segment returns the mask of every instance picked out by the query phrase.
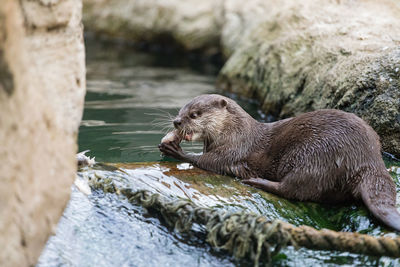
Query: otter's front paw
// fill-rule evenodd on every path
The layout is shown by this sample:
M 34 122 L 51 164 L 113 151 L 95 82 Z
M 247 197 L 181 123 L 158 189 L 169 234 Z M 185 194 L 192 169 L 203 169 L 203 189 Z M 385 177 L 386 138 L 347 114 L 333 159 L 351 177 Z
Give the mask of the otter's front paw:
M 164 155 L 173 157 L 177 159 L 182 160 L 184 156 L 184 154 L 180 146 L 175 142 L 165 142 L 158 145 L 158 147 Z

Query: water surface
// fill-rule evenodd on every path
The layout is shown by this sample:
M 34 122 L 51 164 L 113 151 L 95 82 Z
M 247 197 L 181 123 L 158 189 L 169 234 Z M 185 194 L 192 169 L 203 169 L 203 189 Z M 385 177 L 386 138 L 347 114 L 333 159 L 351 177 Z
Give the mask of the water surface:
M 178 110 L 190 99 L 200 94 L 215 92 L 215 68 L 211 66 L 195 66 L 196 62 L 168 54 L 153 54 L 136 51 L 128 47 L 105 44 L 90 40 L 87 44 L 87 91 L 84 114 L 79 133 L 79 151 L 90 149 L 89 155 L 95 156 L 97 161 L 110 162 L 139 162 L 163 160 L 157 146 L 168 129 L 158 123 L 168 121 L 167 114 L 176 115 Z M 156 218 L 149 216 L 144 209 L 120 200 L 117 196 L 97 191 L 87 196 L 73 186 L 70 201 L 59 223 L 56 235 L 51 237 L 39 260 L 38 266 L 229 266 L 233 266 L 234 259 L 223 253 L 219 253 L 206 246 L 202 238 L 194 236 L 187 237 L 170 230 Z M 201 151 L 201 144 L 188 144 L 184 146 L 194 151 Z
M 191 61 L 175 55 L 137 52 L 128 47 L 120 47 L 91 41 L 87 45 L 87 91 L 84 115 L 79 134 L 79 151 L 91 149 L 88 154 L 103 162 L 157 162 L 150 166 L 137 168 L 129 165 L 120 165 L 123 171 L 97 170 L 86 170 L 79 173 L 79 180 L 96 175 L 113 177 L 119 186 L 150 190 L 167 196 L 188 198 L 200 205 L 233 210 L 244 210 L 262 214 L 298 225 L 306 224 L 318 229 L 325 228 L 344 231 L 355 231 L 376 235 L 391 234 L 370 217 L 366 210 L 357 206 L 333 207 L 310 203 L 292 202 L 257 190 L 242 186 L 239 181 L 229 177 L 210 177 L 200 181 L 187 177 L 176 177 L 170 172 L 172 167 L 157 165 L 159 161 L 175 161 L 161 157 L 157 145 L 168 129 L 159 123 L 168 121 L 169 116 L 174 116 L 181 107 L 192 98 L 200 94 L 215 92 L 215 69 L 202 62 Z M 38 266 L 245 266 L 253 264 L 245 260 L 237 261 L 225 253 L 214 249 L 204 242 L 204 232 L 200 229 L 189 235 L 173 231 L 162 220 L 138 206 L 133 205 L 115 194 L 105 193 L 100 190 L 92 190 L 92 194 L 87 196 L 73 186 L 70 202 L 61 219 L 55 236 L 51 237 L 40 259 Z M 343 253 L 286 248 L 274 263 L 278 266 L 400 266 L 399 260 Z M 257 109 L 257 102 L 238 101 L 256 119 L 263 121 L 264 117 Z M 201 151 L 203 145 L 196 143 L 188 143 L 183 148 L 193 151 Z M 183 163 L 177 163 L 178 168 L 191 168 Z M 399 175 L 393 175 L 398 184 Z M 388 161 L 387 166 L 396 164 Z

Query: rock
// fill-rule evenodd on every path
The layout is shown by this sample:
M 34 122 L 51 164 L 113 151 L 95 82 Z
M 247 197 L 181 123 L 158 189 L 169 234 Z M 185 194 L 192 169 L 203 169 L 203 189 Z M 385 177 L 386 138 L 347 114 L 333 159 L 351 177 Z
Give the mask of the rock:
M 84 0 L 84 23 L 87 29 L 117 37 L 138 41 L 152 41 L 163 42 L 171 40 L 188 50 L 207 49 L 214 49 L 219 46 L 220 29 L 222 5 L 222 1 L 203 1 L 189 0 L 185 1 L 175 0 L 138 0 L 134 1 L 124 0 L 116 0 L 112 1 L 102 0 Z
M 268 1 L 272 9 L 264 9 L 264 20 L 249 28 L 221 71 L 218 82 L 221 89 L 259 99 L 263 112 L 278 118 L 285 118 L 307 111 L 325 108 L 335 108 L 355 113 L 368 122 L 380 135 L 384 150 L 398 156 L 400 152 L 400 32 L 396 29 L 400 28 L 400 6 L 391 1 L 367 1 L 363 2 L 343 1 L 337 2 L 327 1 L 323 4 L 312 1 Z
M 82 36 L 81 13 L 81 2 L 77 0 L 4 0 L 0 6 L 0 159 L 0 242 L 0 266 L 34 266 L 49 235 L 53 232 L 58 221 L 69 198 L 70 187 L 75 178 L 76 164 L 75 156 L 77 148 L 76 139 L 83 108 L 85 89 L 84 45 Z

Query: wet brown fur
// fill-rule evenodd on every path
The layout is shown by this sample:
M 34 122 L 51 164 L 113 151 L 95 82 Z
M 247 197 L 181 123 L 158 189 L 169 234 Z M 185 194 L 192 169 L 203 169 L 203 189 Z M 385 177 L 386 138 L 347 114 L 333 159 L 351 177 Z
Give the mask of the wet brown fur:
M 295 117 L 271 123 L 261 123 L 256 121 L 231 99 L 218 95 L 203 95 L 195 98 L 181 109 L 176 119 L 181 123 L 177 128 L 181 134 L 196 132 L 204 144 L 204 150 L 202 155 L 185 154 L 176 142 L 160 144 L 160 149 L 163 153 L 193 164 L 201 168 L 221 174 L 232 175 L 243 179 L 244 183 L 252 185 L 285 198 L 306 201 L 338 203 L 347 201 L 362 200 L 375 216 L 393 229 L 400 231 L 400 215 L 396 208 L 396 189 L 392 177 L 388 174 L 381 156 L 381 147 L 378 136 L 370 126 L 356 115 L 338 110 L 327 109 L 305 113 Z M 190 117 L 194 112 L 198 116 L 194 118 Z

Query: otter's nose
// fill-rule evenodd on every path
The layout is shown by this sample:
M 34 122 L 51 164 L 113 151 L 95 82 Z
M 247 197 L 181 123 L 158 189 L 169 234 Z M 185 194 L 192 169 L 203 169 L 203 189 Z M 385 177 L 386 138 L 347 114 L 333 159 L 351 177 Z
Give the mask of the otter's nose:
M 176 128 L 180 127 L 182 123 L 181 119 L 179 118 L 178 118 L 174 120 L 173 123 L 175 127 Z

